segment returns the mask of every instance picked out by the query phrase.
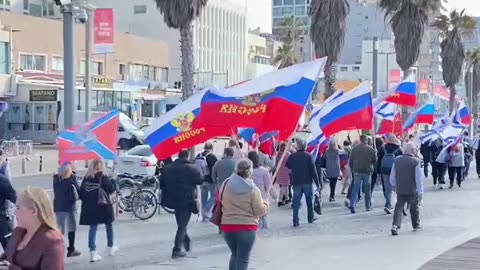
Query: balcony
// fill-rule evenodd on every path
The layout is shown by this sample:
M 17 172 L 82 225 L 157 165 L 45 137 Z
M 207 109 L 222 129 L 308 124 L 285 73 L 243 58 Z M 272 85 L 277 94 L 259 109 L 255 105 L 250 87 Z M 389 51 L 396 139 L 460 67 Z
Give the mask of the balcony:
M 17 89 L 18 77 L 17 75 L 4 74 L 0 74 L 0 98 L 6 98 L 15 97 L 17 93 Z

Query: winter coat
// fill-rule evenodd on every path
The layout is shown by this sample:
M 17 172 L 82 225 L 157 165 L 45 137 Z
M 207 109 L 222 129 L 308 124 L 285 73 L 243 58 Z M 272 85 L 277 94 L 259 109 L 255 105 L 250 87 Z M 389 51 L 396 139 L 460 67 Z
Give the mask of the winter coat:
M 203 183 L 203 180 L 199 172 L 192 162 L 182 159 L 177 159 L 171 164 L 165 167 L 163 174 L 161 175 L 160 186 L 162 191 L 161 202 L 162 205 L 175 210 L 182 210 L 191 209 L 194 201 L 194 193 L 199 185 Z
M 108 205 L 98 205 L 98 193 L 101 181 L 101 188 L 108 194 L 113 194 L 115 191 L 115 185 L 112 180 L 101 172 L 97 172 L 94 177 L 86 177 L 82 182 L 80 189 L 79 195 L 82 202 L 80 220 L 80 225 L 92 225 L 112 223 L 114 220 L 114 209 L 112 204 Z
M 232 157 L 224 157 L 224 158 L 217 162 L 215 164 L 212 171 L 212 178 L 217 188 L 218 189 L 223 182 L 234 173 L 236 163 L 236 159 Z
M 76 177 L 73 173 L 69 178 L 63 179 L 57 174 L 53 178 L 53 186 L 54 198 L 53 202 L 54 206 L 54 212 L 71 212 L 76 210 L 76 201 L 78 200 L 79 188 Z
M 340 165 L 339 150 L 337 149 L 331 150 L 333 149 L 329 149 L 327 150 L 326 150 L 324 155 L 325 157 L 325 169 L 326 177 L 329 178 L 339 178 L 341 173 L 340 169 Z
M 254 169 L 251 177 L 255 184 L 257 186 L 261 193 L 263 199 L 267 199 L 268 197 L 268 193 L 272 184 L 271 177 L 268 170 L 267 169 L 263 167 L 259 167 Z
M 287 168 L 289 168 L 292 174 L 291 181 L 291 185 L 302 185 L 311 184 L 315 183 L 317 186 L 321 186 L 322 184 L 319 180 L 318 174 L 314 164 L 314 162 L 310 154 L 305 151 L 298 151 L 290 155 L 286 163 Z
M 278 172 L 276 178 L 276 184 L 283 186 L 291 185 L 290 184 L 290 174 L 289 170 L 286 165 L 286 163 L 289 158 L 291 154 L 289 151 L 287 151 L 283 160 L 281 164 L 279 164 L 281 158 L 283 154 L 284 153 L 278 153 L 276 159 L 276 167 L 278 168 Z

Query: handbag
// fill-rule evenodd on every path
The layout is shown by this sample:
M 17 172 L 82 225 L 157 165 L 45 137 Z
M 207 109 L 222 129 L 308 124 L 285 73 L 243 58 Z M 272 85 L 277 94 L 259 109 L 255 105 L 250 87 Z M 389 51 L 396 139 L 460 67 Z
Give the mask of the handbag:
M 107 193 L 102 187 L 102 181 L 103 175 L 101 175 L 100 178 L 99 182 L 98 197 L 97 203 L 99 206 L 103 206 L 112 205 L 115 203 L 116 203 L 116 199 L 115 192 L 111 194 L 107 194 Z
M 227 179 L 225 182 L 221 191 L 221 193 L 219 193 L 219 200 L 216 202 L 212 211 L 212 217 L 210 218 L 210 222 L 217 226 L 219 226 L 221 225 L 222 215 L 223 215 L 222 210 L 222 202 L 224 192 L 229 180 L 231 179 Z
M 200 203 L 198 199 L 198 193 L 197 189 L 194 189 L 193 192 L 193 199 L 191 207 L 191 212 L 196 215 L 200 213 Z

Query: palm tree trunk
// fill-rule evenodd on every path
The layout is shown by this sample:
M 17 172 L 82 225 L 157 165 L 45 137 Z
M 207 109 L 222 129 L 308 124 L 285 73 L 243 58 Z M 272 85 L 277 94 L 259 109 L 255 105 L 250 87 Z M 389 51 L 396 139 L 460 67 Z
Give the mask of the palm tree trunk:
M 449 88 L 450 89 L 449 106 L 449 112 L 451 115 L 456 106 L 455 107 L 456 98 L 455 100 L 456 94 L 456 89 L 454 85 Z
M 336 90 L 335 88 L 336 78 L 336 65 L 328 60 L 327 61 L 324 72 L 325 78 L 325 96 L 324 98 L 326 99 L 332 95 Z
M 180 28 L 180 33 L 181 37 L 180 42 L 181 47 L 182 63 L 181 67 L 182 71 L 182 99 L 185 100 L 194 94 L 194 62 L 193 39 L 193 31 L 191 23 L 186 26 Z

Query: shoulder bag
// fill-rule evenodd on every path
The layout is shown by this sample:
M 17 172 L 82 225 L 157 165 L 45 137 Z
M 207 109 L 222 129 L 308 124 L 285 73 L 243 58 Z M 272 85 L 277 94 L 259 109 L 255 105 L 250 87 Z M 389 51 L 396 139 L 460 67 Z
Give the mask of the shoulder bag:
M 223 215 L 222 210 L 222 201 L 224 192 L 227 185 L 230 179 L 227 179 L 225 182 L 221 191 L 219 194 L 219 200 L 216 202 L 212 211 L 212 216 L 210 220 L 210 222 L 217 226 L 219 226 L 221 225 L 222 215 Z

